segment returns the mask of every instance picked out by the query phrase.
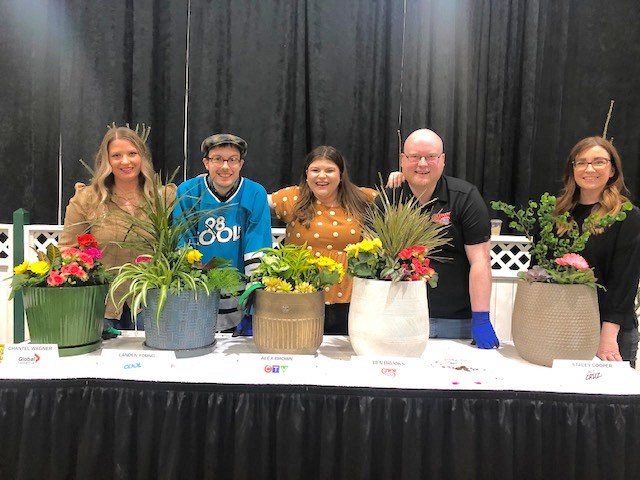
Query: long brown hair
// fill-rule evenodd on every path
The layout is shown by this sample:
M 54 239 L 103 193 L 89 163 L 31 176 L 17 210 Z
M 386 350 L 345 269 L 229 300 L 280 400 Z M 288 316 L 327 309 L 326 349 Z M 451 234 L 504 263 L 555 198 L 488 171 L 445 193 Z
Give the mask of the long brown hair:
M 554 214 L 558 216 L 568 211 L 572 211 L 579 201 L 580 195 L 580 187 L 575 183 L 573 161 L 585 150 L 598 146 L 606 150 L 610 157 L 613 172 L 613 176 L 609 178 L 597 204 L 593 206 L 592 212 L 599 215 L 614 214 L 620 211 L 623 204 L 629 200 L 625 195 L 628 191 L 625 184 L 620 156 L 611 142 L 598 136 L 583 138 L 573 147 L 568 156 L 563 175 L 563 189 L 557 202 Z M 559 227 L 559 234 L 565 233 L 566 229 Z M 603 230 L 592 232 L 600 233 Z
M 110 127 L 102 140 L 95 159 L 94 175 L 92 179 L 89 187 L 92 191 L 96 207 L 108 200 L 113 192 L 114 177 L 109 160 L 108 151 L 109 144 L 116 139 L 126 140 L 132 143 L 138 152 L 142 160 L 139 178 L 139 184 L 141 189 L 148 198 L 153 198 L 154 178 L 154 170 L 150 152 L 144 141 L 132 130 L 126 127 Z
M 307 171 L 312 162 L 319 159 L 326 159 L 336 164 L 340 172 L 340 181 L 337 195 L 340 206 L 346 210 L 348 214 L 353 216 L 357 221 L 361 223 L 369 205 L 366 195 L 354 184 L 350 181 L 347 171 L 346 164 L 343 157 L 337 149 L 331 146 L 320 146 L 315 148 L 307 155 L 304 168 L 299 186 L 300 191 L 300 195 L 298 200 L 294 206 L 294 216 L 301 224 L 308 228 L 311 221 L 315 215 L 314 201 L 316 200 L 315 196 L 309 187 L 306 181 L 307 177 Z

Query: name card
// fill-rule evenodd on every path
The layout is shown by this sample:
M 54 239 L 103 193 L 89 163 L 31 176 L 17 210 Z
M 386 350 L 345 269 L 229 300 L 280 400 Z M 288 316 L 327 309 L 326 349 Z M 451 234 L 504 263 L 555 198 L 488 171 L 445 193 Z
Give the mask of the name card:
M 629 362 L 592 361 L 574 360 L 566 360 L 554 359 L 552 366 L 554 372 L 564 375 L 573 381 L 583 383 L 594 383 L 624 380 L 629 374 L 634 372 L 630 367 Z
M 351 356 L 351 362 L 353 366 L 366 370 L 368 376 L 379 379 L 383 378 L 392 379 L 413 375 L 427 368 L 427 363 L 423 360 L 419 358 L 407 357 L 384 357 L 362 356 Z
M 4 347 L 3 360 L 1 364 L 4 367 L 22 368 L 26 367 L 33 368 L 33 367 L 40 368 L 50 366 L 58 361 L 59 357 L 58 346 L 55 344 L 6 344 Z
M 129 374 L 136 374 L 137 372 L 162 371 L 166 370 L 172 367 L 176 360 L 174 351 L 129 350 L 103 349 L 99 360 L 98 365 L 112 371 L 120 371 Z
M 256 379 L 257 375 L 261 380 L 270 382 L 284 380 L 289 378 L 307 374 L 315 369 L 316 359 L 314 355 L 261 354 L 258 354 L 249 353 L 238 356 L 238 367 L 245 373 Z

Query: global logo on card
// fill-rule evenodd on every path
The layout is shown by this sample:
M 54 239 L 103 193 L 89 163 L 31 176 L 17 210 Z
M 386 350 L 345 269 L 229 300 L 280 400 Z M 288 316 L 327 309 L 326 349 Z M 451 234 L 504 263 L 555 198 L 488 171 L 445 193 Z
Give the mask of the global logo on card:
M 265 373 L 285 373 L 288 367 L 287 365 L 265 365 L 264 369 Z
M 441 212 L 433 214 L 432 215 L 432 220 L 436 223 L 446 225 L 450 224 L 451 220 L 451 213 L 450 211 L 448 212 Z
M 18 364 L 22 365 L 29 364 L 37 364 L 37 362 L 39 362 L 41 357 L 36 353 L 34 353 L 33 356 L 22 356 L 18 358 Z

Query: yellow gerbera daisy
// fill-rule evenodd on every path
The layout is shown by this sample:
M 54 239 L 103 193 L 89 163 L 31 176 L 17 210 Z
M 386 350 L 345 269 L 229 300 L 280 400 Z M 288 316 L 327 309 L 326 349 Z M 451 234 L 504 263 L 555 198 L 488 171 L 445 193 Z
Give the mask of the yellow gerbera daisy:
M 28 266 L 28 270 L 36 274 L 37 275 L 43 275 L 49 272 L 50 266 L 48 262 L 42 261 L 36 261 Z
M 29 263 L 28 261 L 25 261 L 20 264 L 14 267 L 14 274 L 21 274 L 26 273 L 28 269 Z

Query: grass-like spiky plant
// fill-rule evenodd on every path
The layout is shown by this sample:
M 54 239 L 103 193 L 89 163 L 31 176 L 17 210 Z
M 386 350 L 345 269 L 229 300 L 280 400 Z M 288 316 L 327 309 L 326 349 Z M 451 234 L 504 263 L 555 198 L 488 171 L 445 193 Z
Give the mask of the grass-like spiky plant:
M 429 265 L 429 258 L 433 258 L 443 245 L 449 244 L 449 240 L 446 236 L 448 226 L 433 221 L 429 205 L 422 205 L 416 197 L 391 199 L 384 188 L 378 188 L 380 207 L 371 207 L 366 216 L 363 228 L 365 240 L 357 244 L 351 245 L 346 248 L 348 259 L 349 274 L 363 278 L 374 278 L 393 281 L 423 279 L 435 286 L 438 277 Z
M 119 245 L 144 253 L 133 263 L 128 263 L 116 268 L 117 274 L 111 286 L 111 298 L 120 286 L 128 284 L 128 292 L 118 301 L 123 302 L 128 298 L 132 298 L 132 311 L 135 318 L 139 307 L 147 307 L 147 292 L 152 289 L 158 289 L 159 293 L 156 314 L 157 324 L 169 293 L 178 293 L 182 291 L 196 291 L 207 295 L 212 291 L 218 289 L 234 293 L 241 284 L 242 276 L 235 268 L 227 266 L 227 262 L 216 257 L 204 265 L 199 262 L 202 254 L 190 245 L 181 245 L 181 241 L 188 230 L 195 227 L 203 216 L 211 215 L 214 211 L 185 211 L 177 221 L 173 221 L 172 216 L 174 208 L 179 199 L 172 197 L 162 183 L 160 176 L 156 174 L 154 193 L 150 198 L 144 198 L 140 207 L 142 215 L 136 216 L 122 211 L 123 219 L 131 225 L 124 241 Z M 169 181 L 175 176 L 175 171 Z

